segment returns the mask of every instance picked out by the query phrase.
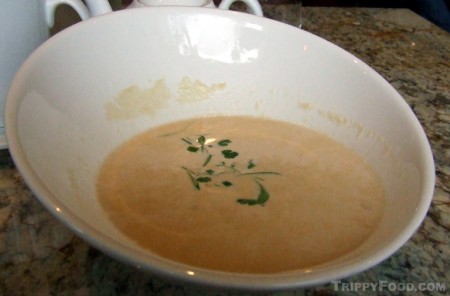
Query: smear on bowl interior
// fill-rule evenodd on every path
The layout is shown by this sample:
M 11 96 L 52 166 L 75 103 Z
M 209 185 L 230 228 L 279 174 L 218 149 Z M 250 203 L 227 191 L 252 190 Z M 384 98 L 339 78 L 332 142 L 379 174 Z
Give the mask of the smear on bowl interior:
M 381 218 L 385 204 L 384 190 L 379 178 L 371 168 L 352 151 L 327 136 L 290 123 L 259 118 L 235 116 L 198 118 L 176 122 L 149 130 L 125 142 L 108 156 L 101 168 L 97 182 L 98 198 L 112 221 L 119 230 L 145 248 L 164 257 L 194 266 L 223 271 L 250 273 L 272 273 L 311 267 L 343 256 L 360 246 L 376 228 Z

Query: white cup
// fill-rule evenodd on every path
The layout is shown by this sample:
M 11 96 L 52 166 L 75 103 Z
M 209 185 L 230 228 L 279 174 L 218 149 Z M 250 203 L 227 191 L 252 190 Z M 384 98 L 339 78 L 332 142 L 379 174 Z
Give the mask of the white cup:
M 11 82 L 17 70 L 30 53 L 49 37 L 49 25 L 53 24 L 54 13 L 57 6 L 61 4 L 66 4 L 71 6 L 79 13 L 81 18 L 84 19 L 91 17 L 85 6 L 78 0 L 5 0 L 1 1 L 0 12 L 0 149 L 3 149 L 7 146 L 4 134 L 4 114 L 3 114 L 5 99 Z

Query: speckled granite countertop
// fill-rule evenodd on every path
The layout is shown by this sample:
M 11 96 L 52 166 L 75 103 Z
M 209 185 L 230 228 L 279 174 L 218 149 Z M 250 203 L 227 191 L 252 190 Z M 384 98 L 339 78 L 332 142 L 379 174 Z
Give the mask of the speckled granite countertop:
M 343 283 L 380 283 L 444 283 L 448 291 L 426 291 L 424 295 L 444 295 L 450 291 L 450 116 L 450 34 L 431 24 L 409 10 L 316 8 L 305 7 L 303 14 L 303 28 L 344 48 L 363 60 L 388 80 L 406 99 L 423 125 L 431 143 L 435 159 L 437 179 L 433 202 L 425 221 L 415 235 L 397 252 L 381 264 L 365 272 L 343 280 Z M 184 286 L 158 278 L 117 261 L 90 247 L 49 214 L 34 197 L 15 168 L 8 151 L 0 151 L 0 295 L 224 295 L 229 293 Z M 337 288 L 332 283 L 311 289 L 279 292 L 275 295 L 348 295 L 367 294 L 367 291 L 345 291 L 342 286 Z M 369 294 L 409 294 L 407 292 L 390 291 L 387 287 L 382 291 L 369 291 Z M 423 292 L 409 292 L 415 295 L 419 295 Z

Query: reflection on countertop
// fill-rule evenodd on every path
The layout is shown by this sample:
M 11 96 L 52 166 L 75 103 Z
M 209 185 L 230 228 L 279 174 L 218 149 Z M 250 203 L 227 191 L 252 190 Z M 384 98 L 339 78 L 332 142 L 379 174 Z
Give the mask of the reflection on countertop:
M 421 283 L 444 283 L 449 289 L 450 227 L 450 106 L 450 35 L 412 12 L 404 9 L 332 8 L 317 8 L 305 7 L 303 14 L 303 28 L 340 46 L 355 55 L 377 71 L 393 86 L 398 90 L 412 108 L 422 124 L 431 144 L 434 155 L 436 168 L 436 189 L 431 207 L 424 222 L 412 238 L 395 254 L 380 264 L 364 272 L 342 280 L 340 284 L 330 284 L 304 290 L 278 292 L 277 295 L 347 295 L 343 283 L 411 283 L 417 285 Z M 213 291 L 179 284 L 159 278 L 113 259 L 89 246 L 48 213 L 29 190 L 14 165 L 8 151 L 0 151 L 0 295 L 204 295 L 239 295 L 239 293 Z M 367 294 L 360 288 L 355 294 Z M 390 290 L 386 287 L 382 294 L 388 294 Z M 437 295 L 446 293 L 435 291 Z M 369 290 L 374 294 L 381 292 Z

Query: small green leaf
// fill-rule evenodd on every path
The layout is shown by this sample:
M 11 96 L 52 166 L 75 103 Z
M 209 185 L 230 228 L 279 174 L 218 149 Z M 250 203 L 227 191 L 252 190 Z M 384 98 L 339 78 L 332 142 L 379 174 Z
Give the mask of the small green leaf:
M 188 146 L 187 149 L 189 152 L 194 152 L 194 153 L 198 151 L 200 149 L 198 147 L 192 146 Z
M 247 168 L 250 169 L 251 169 L 256 166 L 253 162 L 253 160 L 249 160 L 248 165 L 247 163 Z
M 260 182 L 255 182 L 258 184 L 260 191 L 258 196 L 257 199 L 237 199 L 237 202 L 241 204 L 252 206 L 253 205 L 259 205 L 264 206 L 264 205 L 269 199 L 269 194 L 262 184 L 258 183 Z
M 209 177 L 199 177 L 195 180 L 201 183 L 206 183 L 211 181 L 211 178 Z
M 228 159 L 232 159 L 238 156 L 239 154 L 240 153 L 230 150 L 224 150 L 222 151 L 221 151 L 224 157 Z
M 198 143 L 203 146 L 205 144 L 206 140 L 207 139 L 203 136 L 200 136 L 197 140 Z
M 209 169 L 206 171 L 207 174 L 212 175 L 215 173 L 213 170 Z
M 218 145 L 224 147 L 228 146 L 229 143 L 231 143 L 231 141 L 227 139 L 225 139 L 220 141 L 219 140 Z
M 233 185 L 231 182 L 227 181 L 223 181 L 222 183 L 225 187 L 229 187 Z
M 258 196 L 257 203 L 261 205 L 264 205 L 268 200 L 270 196 L 269 195 L 269 194 L 263 185 L 261 185 L 258 181 L 257 183 L 260 188 L 260 192 Z

